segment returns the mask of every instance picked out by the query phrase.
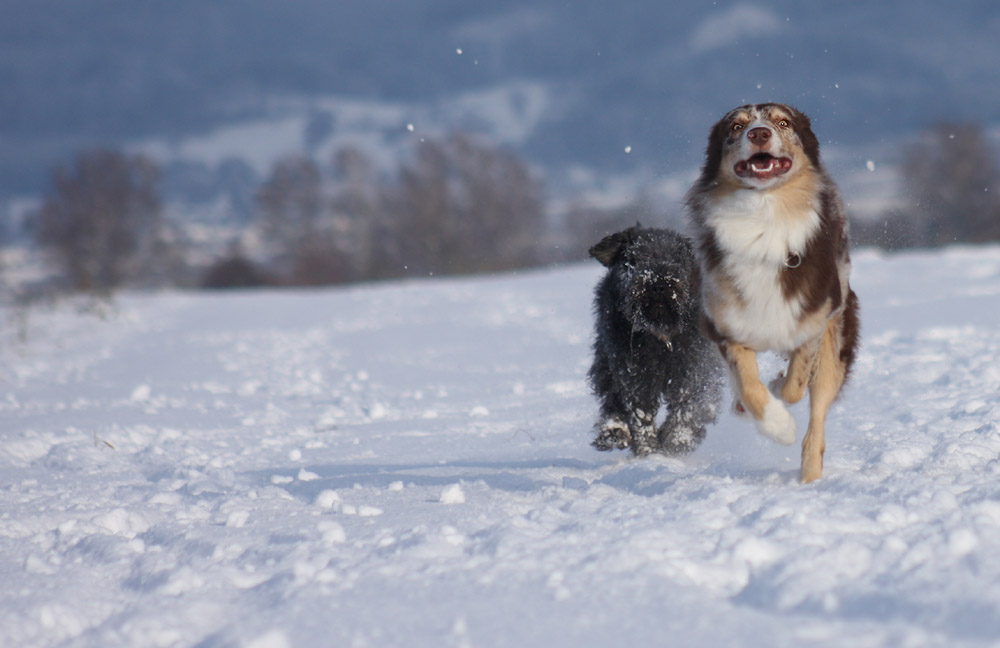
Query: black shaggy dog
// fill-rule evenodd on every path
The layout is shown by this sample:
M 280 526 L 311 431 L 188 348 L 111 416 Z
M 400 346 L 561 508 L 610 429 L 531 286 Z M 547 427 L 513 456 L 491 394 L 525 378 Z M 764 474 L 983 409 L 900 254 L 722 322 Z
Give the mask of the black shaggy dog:
M 715 348 L 699 334 L 700 306 L 700 274 L 690 241 L 671 230 L 642 228 L 638 225 L 606 237 L 590 249 L 589 254 L 610 269 L 595 287 L 595 326 L 594 357 L 589 373 L 590 384 L 601 405 L 594 446 L 600 450 L 630 448 L 637 457 L 659 451 L 673 455 L 694 450 L 706 435 L 705 425 L 715 421 L 722 389 L 722 367 Z M 662 400 L 669 410 L 658 430 L 655 419 Z

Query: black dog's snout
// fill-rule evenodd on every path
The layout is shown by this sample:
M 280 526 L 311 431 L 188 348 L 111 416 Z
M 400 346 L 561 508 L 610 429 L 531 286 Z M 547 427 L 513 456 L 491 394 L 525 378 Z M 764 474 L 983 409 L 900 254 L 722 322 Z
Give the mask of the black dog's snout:
M 647 287 L 644 291 L 644 300 L 648 307 L 663 307 L 674 302 L 672 289 L 667 286 L 659 285 Z
M 672 280 L 660 280 L 645 285 L 643 291 L 649 300 L 659 302 L 666 304 L 678 304 L 682 299 L 681 291 L 676 281 Z
M 656 323 L 667 326 L 676 325 L 678 304 L 678 295 L 672 286 L 659 284 L 652 286 L 647 286 L 643 292 L 641 300 L 643 317 L 650 323 Z

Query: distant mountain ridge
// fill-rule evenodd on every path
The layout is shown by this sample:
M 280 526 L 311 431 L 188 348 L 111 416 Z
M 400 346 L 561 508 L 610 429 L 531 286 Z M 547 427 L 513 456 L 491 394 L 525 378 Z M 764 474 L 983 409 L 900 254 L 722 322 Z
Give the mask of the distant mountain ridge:
M 41 191 L 49 168 L 80 149 L 98 144 L 150 147 L 172 163 L 218 164 L 240 160 L 259 174 L 272 153 L 296 150 L 315 154 L 341 140 L 378 145 L 433 129 L 461 128 L 481 132 L 513 148 L 547 173 L 567 175 L 575 167 L 599 174 L 669 174 L 697 165 L 708 126 L 726 109 L 741 102 L 778 99 L 794 103 L 811 114 L 822 141 L 845 147 L 878 147 L 941 119 L 996 123 L 1000 114 L 1000 5 L 989 1 L 805 4 L 788 1 L 716 3 L 518 1 L 484 4 L 447 0 L 395 2 L 302 0 L 281 4 L 260 0 L 175 1 L 167 4 L 109 0 L 68 3 L 57 0 L 6 1 L 0 29 L 0 199 Z M 224 133 L 240 141 L 232 158 L 211 160 L 213 147 Z M 343 116 L 350 104 L 370 112 L 368 122 Z M 259 130 L 238 130 L 252 123 L 268 132 L 268 142 L 252 142 Z

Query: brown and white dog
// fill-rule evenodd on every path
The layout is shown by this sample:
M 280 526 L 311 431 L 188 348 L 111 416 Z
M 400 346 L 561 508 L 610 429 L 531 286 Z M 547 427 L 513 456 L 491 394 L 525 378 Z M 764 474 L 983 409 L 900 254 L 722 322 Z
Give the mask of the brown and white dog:
M 849 286 L 850 265 L 847 217 L 838 190 L 820 162 L 818 141 L 807 116 L 788 105 L 772 103 L 741 106 L 728 113 L 711 129 L 705 164 L 687 199 L 691 211 L 702 274 L 703 333 L 718 346 L 730 370 L 738 414 L 749 412 L 762 434 L 783 444 L 795 443 L 797 423 L 783 403 L 794 404 L 802 399 L 808 386 L 810 396 L 810 418 L 802 449 L 801 480 L 808 483 L 822 477 L 826 415 L 850 372 L 859 340 L 858 300 Z M 790 355 L 787 371 L 772 383 L 773 396 L 758 375 L 757 352 L 772 351 Z

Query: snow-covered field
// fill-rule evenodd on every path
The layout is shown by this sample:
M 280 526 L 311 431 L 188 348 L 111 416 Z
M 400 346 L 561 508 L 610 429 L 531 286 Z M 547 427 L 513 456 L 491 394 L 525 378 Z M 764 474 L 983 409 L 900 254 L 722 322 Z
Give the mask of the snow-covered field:
M 0 646 L 175 646 L 280 648 L 306 646 L 987 646 L 1000 640 L 1000 247 L 888 256 L 856 253 L 853 283 L 863 303 L 864 344 L 851 384 L 830 415 L 825 479 L 808 486 L 797 484 L 798 452 L 759 438 L 748 423 L 724 416 L 692 457 L 632 459 L 622 453 L 598 453 L 588 446 L 596 406 L 585 383 L 591 333 L 590 291 L 601 270 L 597 263 L 513 276 L 404 283 L 311 292 L 122 296 L 106 319 L 77 311 L 71 303 L 30 311 L 24 341 L 6 311 L 0 352 Z M 804 425 L 805 405 L 793 410 Z

